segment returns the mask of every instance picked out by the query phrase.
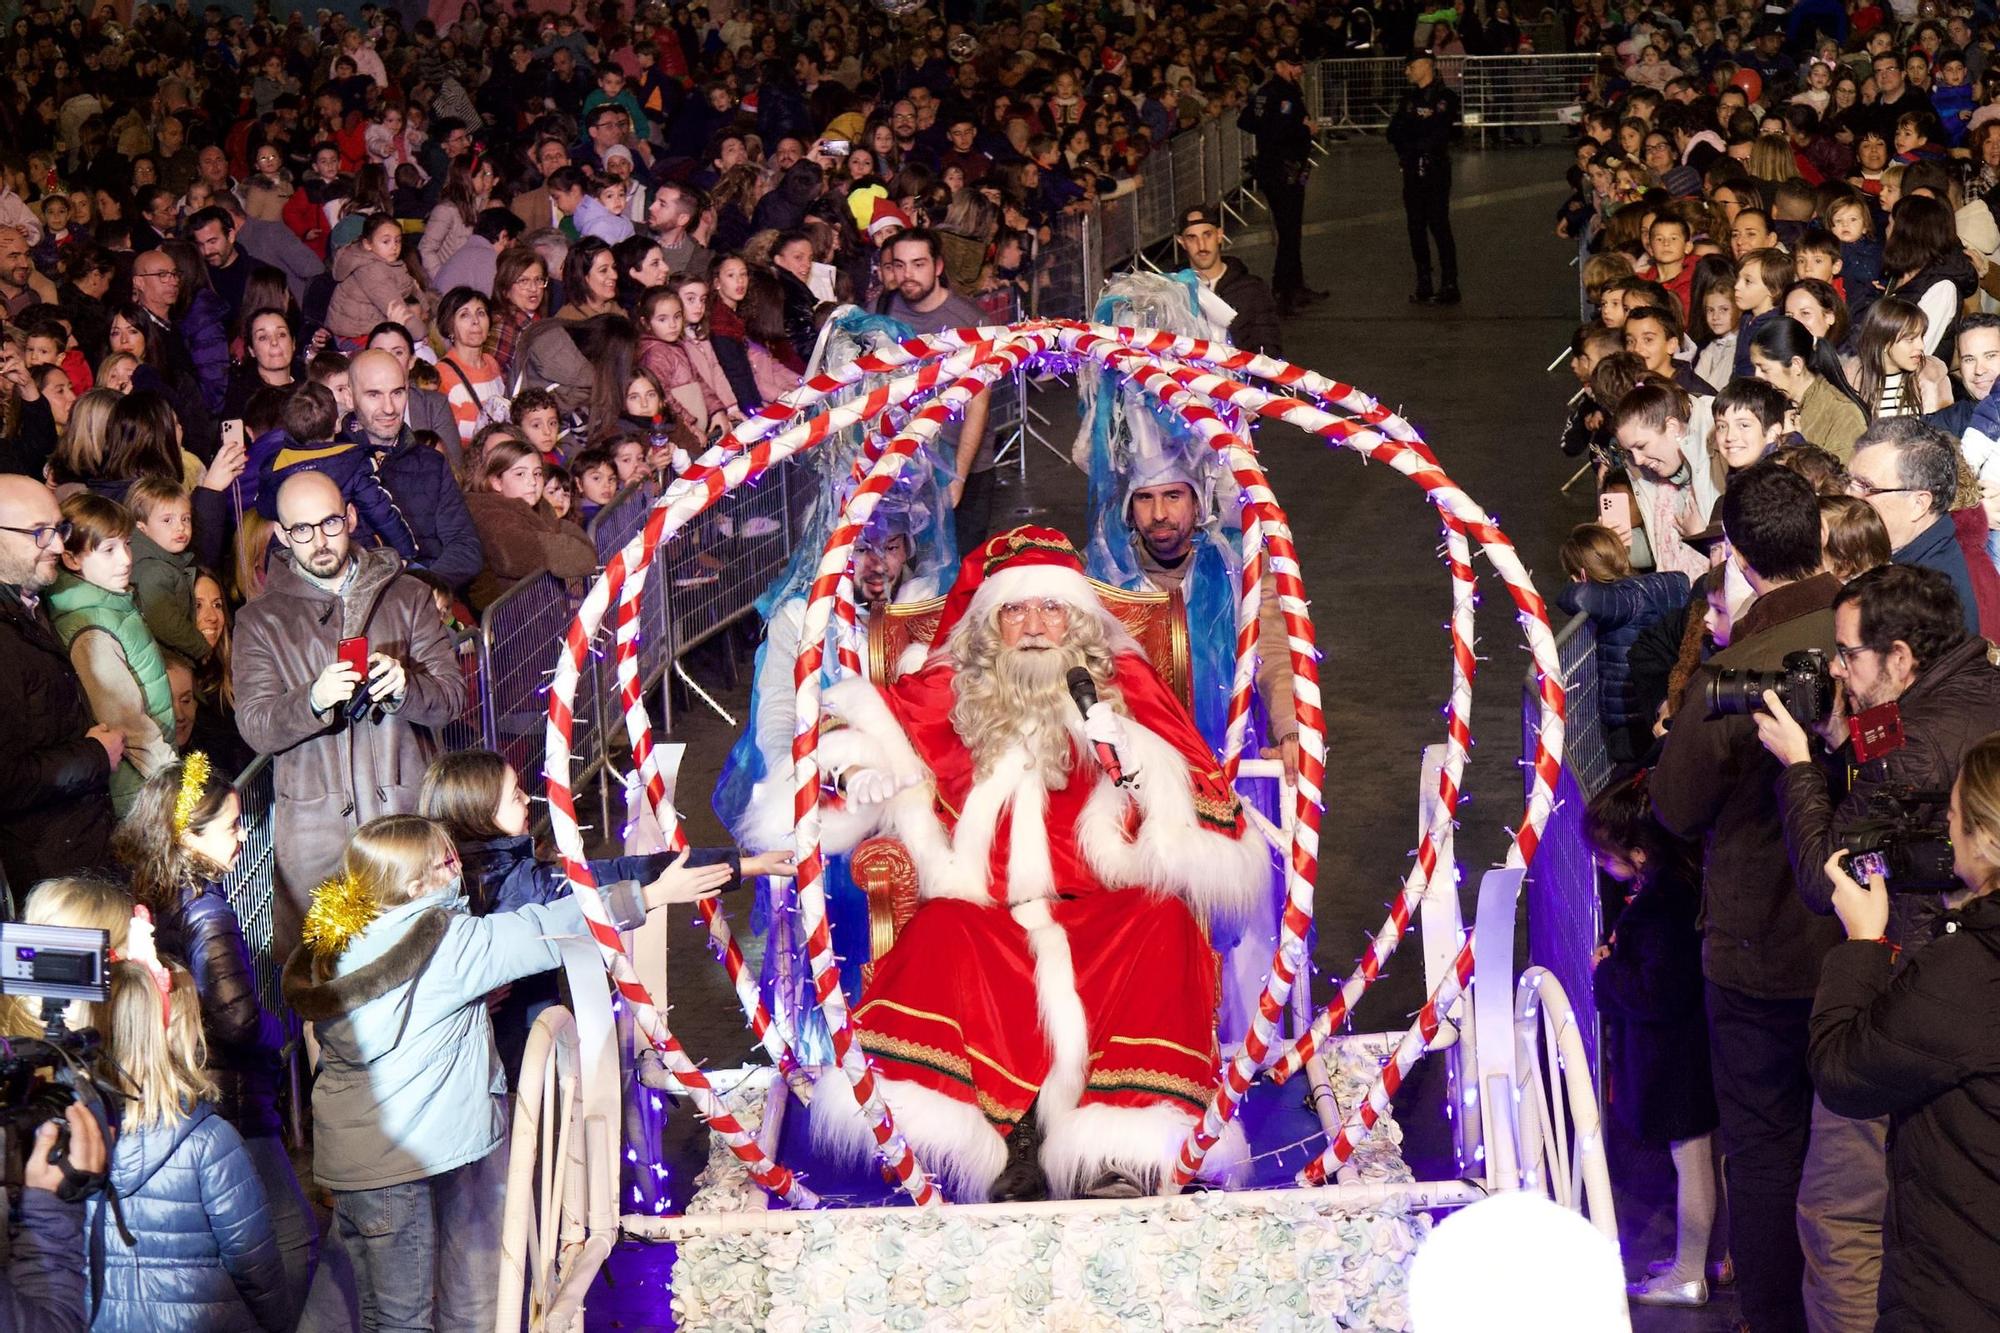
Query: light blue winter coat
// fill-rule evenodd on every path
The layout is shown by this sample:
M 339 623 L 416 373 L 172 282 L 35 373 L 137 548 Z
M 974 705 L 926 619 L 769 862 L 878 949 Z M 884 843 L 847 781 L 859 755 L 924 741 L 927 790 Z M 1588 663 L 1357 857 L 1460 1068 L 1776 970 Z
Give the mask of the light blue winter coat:
M 314 982 L 302 949 L 286 967 L 285 995 L 302 1017 L 314 1023 L 323 1062 L 313 1092 L 315 1179 L 334 1191 L 373 1189 L 438 1175 L 484 1157 L 498 1146 L 506 1131 L 505 1076 L 495 1050 L 484 995 L 507 982 L 559 965 L 558 940 L 584 933 L 584 918 L 571 897 L 484 917 L 473 917 L 456 884 L 443 891 L 384 912 L 348 944 L 327 980 Z

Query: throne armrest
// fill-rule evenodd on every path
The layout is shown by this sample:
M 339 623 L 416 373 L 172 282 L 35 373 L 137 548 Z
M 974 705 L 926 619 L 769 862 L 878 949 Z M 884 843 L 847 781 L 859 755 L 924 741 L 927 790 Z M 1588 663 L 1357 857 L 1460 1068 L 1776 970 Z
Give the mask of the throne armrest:
M 862 841 L 850 855 L 849 869 L 854 881 L 867 897 L 870 924 L 868 961 L 862 965 L 863 992 L 872 984 L 875 963 L 892 947 L 897 935 L 918 907 L 918 881 L 915 865 L 907 849 L 897 839 L 878 836 Z

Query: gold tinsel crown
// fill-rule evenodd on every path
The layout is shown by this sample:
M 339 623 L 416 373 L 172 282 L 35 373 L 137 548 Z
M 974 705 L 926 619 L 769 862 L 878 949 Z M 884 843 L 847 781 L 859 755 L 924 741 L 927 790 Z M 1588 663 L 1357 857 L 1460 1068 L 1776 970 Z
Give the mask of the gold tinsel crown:
M 205 793 L 211 774 L 211 762 L 205 753 L 193 750 L 185 757 L 179 789 L 176 796 L 172 818 L 173 829 L 177 834 L 186 832 Z
M 315 891 L 301 931 L 302 942 L 316 955 L 330 959 L 340 955 L 355 936 L 367 927 L 379 913 L 379 905 L 358 879 L 347 871 L 326 880 Z

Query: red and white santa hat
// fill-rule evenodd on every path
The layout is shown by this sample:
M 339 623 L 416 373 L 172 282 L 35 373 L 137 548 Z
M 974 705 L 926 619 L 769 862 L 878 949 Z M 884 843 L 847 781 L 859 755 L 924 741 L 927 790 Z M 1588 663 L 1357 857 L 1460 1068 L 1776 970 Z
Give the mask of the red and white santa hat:
M 987 617 L 1009 602 L 1054 598 L 1097 618 L 1103 623 L 1113 651 L 1136 651 L 1136 645 L 1120 621 L 1104 606 L 1066 533 L 1042 526 L 1022 526 L 995 536 L 965 556 L 941 616 L 933 643 L 942 645 L 966 617 Z
M 865 227 L 870 240 L 880 246 L 886 238 L 897 232 L 911 229 L 913 224 L 908 215 L 898 206 L 886 198 L 877 198 L 874 202 L 873 212 Z

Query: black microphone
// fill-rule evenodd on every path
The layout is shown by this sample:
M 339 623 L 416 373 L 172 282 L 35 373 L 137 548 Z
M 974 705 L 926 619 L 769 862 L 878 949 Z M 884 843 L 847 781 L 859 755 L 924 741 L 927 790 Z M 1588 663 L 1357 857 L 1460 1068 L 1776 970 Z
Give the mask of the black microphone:
M 1080 712 L 1087 717 L 1091 708 L 1099 702 L 1093 678 L 1087 668 L 1078 666 L 1070 668 L 1066 677 L 1067 688 Z M 1102 741 L 1093 741 L 1092 746 L 1101 766 L 1114 783 L 1122 785 L 1125 779 L 1115 747 Z

